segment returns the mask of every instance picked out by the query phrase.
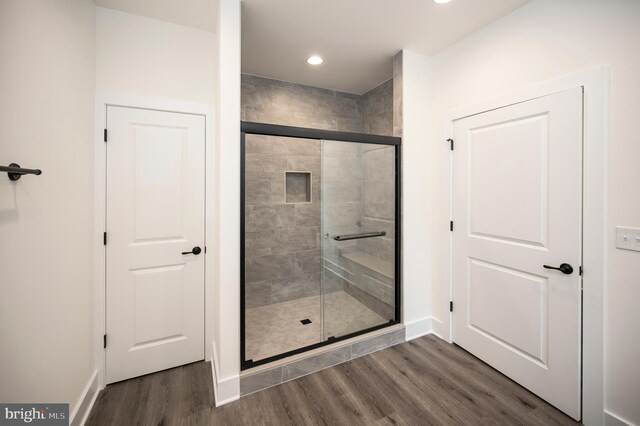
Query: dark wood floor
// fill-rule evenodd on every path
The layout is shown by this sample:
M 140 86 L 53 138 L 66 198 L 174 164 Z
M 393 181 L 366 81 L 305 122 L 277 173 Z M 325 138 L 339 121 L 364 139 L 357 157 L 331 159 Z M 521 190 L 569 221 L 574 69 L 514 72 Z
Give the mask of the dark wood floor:
M 210 364 L 200 362 L 108 386 L 99 396 L 88 420 L 87 425 L 375 425 L 401 424 L 406 425 L 570 425 L 576 422 L 463 350 L 432 336 L 425 336 L 348 362 L 248 396 L 221 407 L 214 407 Z

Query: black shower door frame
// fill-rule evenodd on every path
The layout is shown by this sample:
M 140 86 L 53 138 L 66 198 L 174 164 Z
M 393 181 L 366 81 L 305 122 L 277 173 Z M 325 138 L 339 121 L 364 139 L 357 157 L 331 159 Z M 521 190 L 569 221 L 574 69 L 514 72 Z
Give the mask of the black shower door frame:
M 241 190 L 240 195 L 240 332 L 240 352 L 241 370 L 244 370 L 348 339 L 401 323 L 401 175 L 401 137 L 396 137 L 316 129 L 288 126 L 241 121 L 241 133 L 240 144 L 241 156 L 240 179 Z M 246 359 L 245 352 L 245 189 L 245 138 L 247 134 L 320 140 L 386 145 L 395 147 L 395 260 L 394 264 L 395 272 L 395 308 L 394 319 L 387 323 L 303 347 L 256 361 Z

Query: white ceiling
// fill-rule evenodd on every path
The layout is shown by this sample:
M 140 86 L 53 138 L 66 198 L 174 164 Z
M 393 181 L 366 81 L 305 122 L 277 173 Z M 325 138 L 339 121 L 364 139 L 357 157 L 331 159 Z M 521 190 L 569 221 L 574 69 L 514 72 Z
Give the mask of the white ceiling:
M 405 49 L 429 55 L 433 54 L 524 4 L 530 0 L 453 0 L 447 4 L 437 5 L 431 0 L 242 0 L 242 72 L 251 74 L 320 87 L 360 94 L 365 92 L 390 78 L 392 74 L 392 56 L 400 50 Z M 314 54 L 321 55 L 325 61 L 322 65 L 313 67 L 306 63 L 306 58 Z
M 217 0 L 95 0 L 95 4 L 99 6 L 139 15 L 163 21 L 212 32 L 216 32 L 217 16 Z
M 392 56 L 403 48 L 428 55 L 431 55 L 526 3 L 531 0 L 453 0 L 447 4 L 438 5 L 431 0 L 242 0 L 242 72 L 287 81 L 361 94 L 390 78 L 392 73 Z M 97 5 L 212 32 L 216 32 L 217 12 L 217 0 L 94 0 Z M 313 67 L 306 63 L 306 58 L 314 54 L 322 56 L 325 61 L 322 65 Z

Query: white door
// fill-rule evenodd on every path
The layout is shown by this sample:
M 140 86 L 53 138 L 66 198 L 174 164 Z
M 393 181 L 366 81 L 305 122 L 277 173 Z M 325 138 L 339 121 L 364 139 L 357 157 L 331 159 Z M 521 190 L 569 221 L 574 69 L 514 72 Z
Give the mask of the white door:
M 106 285 L 106 380 L 110 383 L 204 359 L 204 291 L 205 121 L 204 116 L 132 108 L 107 106 L 108 140 L 107 144 Z
M 580 419 L 580 385 L 581 278 L 579 271 L 581 264 L 582 122 L 583 106 L 582 87 L 467 117 L 454 122 L 453 181 L 453 341 L 473 354 L 574 418 Z M 574 272 L 547 269 L 543 266 L 558 267 L 562 264 L 570 265 Z

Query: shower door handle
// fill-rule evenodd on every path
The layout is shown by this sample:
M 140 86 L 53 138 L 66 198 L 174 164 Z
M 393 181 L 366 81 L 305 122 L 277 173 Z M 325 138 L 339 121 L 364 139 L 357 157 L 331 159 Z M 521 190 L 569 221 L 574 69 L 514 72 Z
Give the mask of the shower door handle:
M 340 235 L 333 237 L 334 240 L 339 241 L 344 241 L 360 239 L 371 238 L 375 237 L 386 236 L 386 232 L 384 231 L 381 231 L 377 232 L 373 232 L 357 234 Z

